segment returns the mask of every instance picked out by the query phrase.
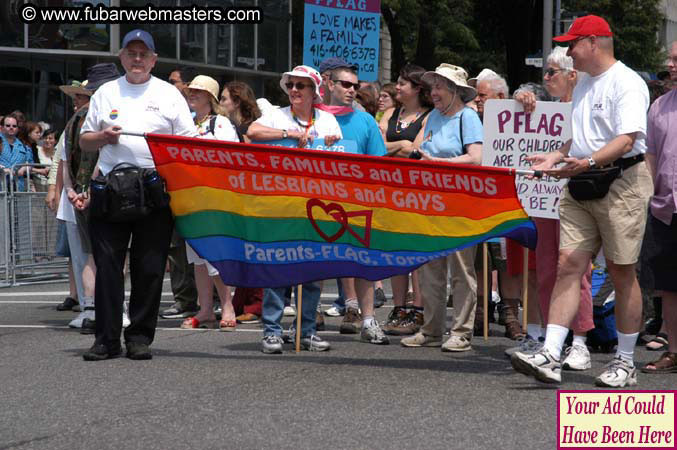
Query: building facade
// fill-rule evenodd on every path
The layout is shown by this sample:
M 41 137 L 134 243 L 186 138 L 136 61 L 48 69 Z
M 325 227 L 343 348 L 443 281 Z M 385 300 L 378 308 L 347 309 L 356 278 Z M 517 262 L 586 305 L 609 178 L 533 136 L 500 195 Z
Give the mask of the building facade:
M 247 25 L 223 24 L 122 24 L 114 25 L 92 24 L 22 24 L 18 13 L 25 0 L 2 0 L 0 6 L 0 114 L 21 110 L 32 120 L 49 122 L 57 129 L 62 129 L 71 113 L 69 101 L 57 87 L 73 80 L 84 80 L 88 66 L 102 62 L 115 62 L 122 71 L 117 57 L 122 37 L 129 31 L 136 28 L 146 29 L 153 35 L 159 59 L 153 74 L 164 79 L 177 67 L 187 64 L 196 67 L 200 73 L 212 76 L 221 83 L 233 80 L 244 81 L 252 87 L 257 96 L 267 96 L 273 101 L 280 97 L 279 74 L 291 67 L 291 0 L 99 0 L 90 2 L 110 6 L 144 6 L 149 3 L 159 6 L 176 6 L 187 5 L 232 7 L 237 6 L 260 6 L 264 14 L 263 23 Z M 44 6 L 78 6 L 88 2 L 81 0 L 31 0 L 33 4 Z

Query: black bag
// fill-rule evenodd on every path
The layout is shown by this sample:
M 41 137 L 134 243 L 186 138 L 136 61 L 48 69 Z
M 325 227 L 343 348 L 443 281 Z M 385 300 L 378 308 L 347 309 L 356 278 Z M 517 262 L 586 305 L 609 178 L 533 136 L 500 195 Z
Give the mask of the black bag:
M 152 211 L 169 205 L 169 196 L 165 191 L 164 181 L 154 169 L 143 169 L 128 163 L 119 163 L 105 176 L 99 176 L 90 182 L 90 212 L 93 217 L 112 222 L 131 222 L 147 215 Z
M 567 185 L 569 192 L 576 201 L 599 199 L 606 196 L 612 183 L 622 175 L 622 168 L 615 166 L 607 168 L 593 169 L 571 177 Z

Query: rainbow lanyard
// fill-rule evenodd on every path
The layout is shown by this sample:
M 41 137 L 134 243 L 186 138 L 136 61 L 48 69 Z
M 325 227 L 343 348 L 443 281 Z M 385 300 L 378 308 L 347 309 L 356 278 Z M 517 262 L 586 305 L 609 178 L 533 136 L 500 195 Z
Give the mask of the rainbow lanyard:
M 311 110 L 311 118 L 307 124 L 308 125 L 303 125 L 300 120 L 299 120 L 292 107 L 291 110 L 294 121 L 300 126 L 305 128 L 304 135 L 308 136 L 309 131 L 312 127 L 314 125 L 315 119 L 315 110 L 313 107 Z

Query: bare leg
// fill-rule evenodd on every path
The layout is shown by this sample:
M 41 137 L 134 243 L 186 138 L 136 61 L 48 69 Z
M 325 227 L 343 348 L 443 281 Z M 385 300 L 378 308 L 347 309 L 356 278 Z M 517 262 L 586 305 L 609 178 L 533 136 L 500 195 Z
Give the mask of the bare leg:
M 391 283 L 393 295 L 393 302 L 394 306 L 405 307 L 405 301 L 406 293 L 408 289 L 408 275 L 396 275 L 391 278 Z
M 573 250 L 565 250 L 559 251 L 559 256 L 557 278 L 554 287 L 548 315 L 549 324 L 557 325 L 568 328 L 573 320 L 578 310 L 580 299 L 580 282 L 581 278 L 587 269 L 592 257 L 591 253 L 587 251 Z
M 198 299 L 200 307 L 199 311 L 195 316 L 196 319 L 201 322 L 215 319 L 213 308 L 213 293 L 214 283 L 212 277 L 209 276 L 208 270 L 206 264 L 195 264 L 194 266 L 196 286 L 198 293 Z

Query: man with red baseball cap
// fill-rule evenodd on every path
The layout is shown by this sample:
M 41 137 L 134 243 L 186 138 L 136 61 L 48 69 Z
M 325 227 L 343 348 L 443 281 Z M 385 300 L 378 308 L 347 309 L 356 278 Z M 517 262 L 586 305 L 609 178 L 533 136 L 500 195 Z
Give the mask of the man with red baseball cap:
M 616 355 L 596 381 L 598 386 L 615 387 L 633 386 L 637 383 L 633 354 L 641 323 L 641 295 L 635 271 L 645 227 L 647 206 L 653 189 L 651 179 L 644 161 L 649 95 L 646 84 L 636 73 L 614 57 L 612 30 L 602 17 L 590 15 L 575 20 L 567 33 L 553 40 L 569 44 L 567 54 L 573 58 L 575 67 L 579 72 L 579 80 L 573 92 L 572 105 L 572 138 L 556 151 L 529 157 L 534 169 L 559 178 L 570 178 L 560 201 L 560 246 L 558 272 L 550 305 L 546 338 L 543 348 L 536 353 L 516 352 L 510 360 L 515 370 L 547 383 L 561 383 L 561 355 L 564 342 L 580 301 L 580 280 L 591 260 L 603 248 L 608 270 L 615 289 L 618 344 Z

